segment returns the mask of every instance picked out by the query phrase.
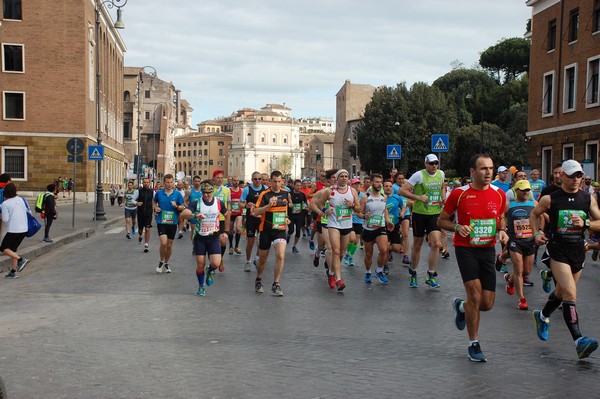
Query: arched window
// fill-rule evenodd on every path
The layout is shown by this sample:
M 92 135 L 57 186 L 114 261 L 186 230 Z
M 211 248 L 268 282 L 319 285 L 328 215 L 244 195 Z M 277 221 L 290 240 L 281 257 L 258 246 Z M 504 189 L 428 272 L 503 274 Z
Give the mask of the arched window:
M 262 134 L 261 135 L 261 143 L 265 143 L 266 141 L 266 137 L 264 133 Z
M 288 135 L 286 135 L 288 134 L 284 135 L 283 139 L 283 143 L 286 144 L 288 143 Z
M 276 134 L 273 134 L 272 137 L 272 143 L 275 144 L 277 143 L 277 138 Z
M 126 102 L 130 101 L 130 93 L 129 91 L 125 91 L 124 94 L 124 101 L 128 101 Z

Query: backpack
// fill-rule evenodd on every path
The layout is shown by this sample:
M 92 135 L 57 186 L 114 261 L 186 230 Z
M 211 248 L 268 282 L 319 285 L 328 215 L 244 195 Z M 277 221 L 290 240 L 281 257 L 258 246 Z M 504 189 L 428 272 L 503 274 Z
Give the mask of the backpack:
M 35 204 L 35 212 L 40 213 L 44 213 L 45 211 L 45 205 L 46 193 L 40 193 L 37 197 Z

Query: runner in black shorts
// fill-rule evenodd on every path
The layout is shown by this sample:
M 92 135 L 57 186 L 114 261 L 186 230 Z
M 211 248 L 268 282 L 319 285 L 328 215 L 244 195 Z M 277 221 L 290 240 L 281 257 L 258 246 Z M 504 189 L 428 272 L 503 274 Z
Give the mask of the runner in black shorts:
M 267 188 L 262 182 L 261 174 L 257 171 L 252 174 L 252 184 L 244 187 L 239 203 L 241 207 L 246 209 L 245 228 L 246 226 L 246 262 L 244 268 L 244 272 L 251 272 L 253 263 L 252 260 L 252 254 L 254 247 L 256 234 L 260 225 L 261 218 L 253 215 L 252 212 L 256 206 L 256 202 L 261 193 L 267 189 Z M 255 259 L 255 264 L 258 259 L 258 255 Z
M 531 223 L 537 245 L 547 243 L 547 251 L 549 255 L 549 265 L 556 283 L 555 291 L 551 292 L 543 309 L 533 311 L 538 336 L 542 341 L 547 341 L 550 323 L 548 318 L 562 304 L 563 317 L 571 335 L 576 344 L 576 350 L 579 358 L 586 358 L 599 347 L 596 339 L 583 336 L 580 332 L 576 307 L 577 292 L 576 284 L 580 277 L 584 264 L 585 256 L 584 239 L 585 229 L 588 224 L 596 230 L 600 230 L 600 212 L 595 196 L 591 196 L 579 189 L 583 175 L 583 170 L 580 164 L 574 160 L 563 161 L 561 176 L 561 188 L 541 198 L 538 204 L 532 212 Z M 548 230 L 549 236 L 541 229 L 537 219 L 547 212 L 549 216 Z M 588 214 L 592 216 L 593 222 L 589 223 Z
M 470 360 L 478 362 L 488 361 L 481 350 L 478 335 L 480 312 L 491 310 L 495 299 L 495 245 L 497 232 L 500 241 L 506 243 L 508 239 L 504 214 L 506 205 L 505 193 L 491 184 L 494 171 L 493 161 L 488 155 L 478 154 L 470 160 L 470 173 L 474 181 L 469 185 L 454 189 L 448 198 L 439 217 L 438 224 L 442 229 L 455 232 L 453 240 L 459 268 L 467 295 L 467 301 L 455 297 L 453 304 L 456 326 L 460 331 L 467 327 L 469 339 L 468 354 Z M 455 211 L 458 223 L 454 222 L 451 216 Z

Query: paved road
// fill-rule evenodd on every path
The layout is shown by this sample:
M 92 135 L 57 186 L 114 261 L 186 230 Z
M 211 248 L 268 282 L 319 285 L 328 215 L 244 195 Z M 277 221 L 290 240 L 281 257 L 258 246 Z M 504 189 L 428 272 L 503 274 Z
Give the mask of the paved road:
M 454 328 L 451 298 L 464 293 L 453 257 L 440 265 L 440 290 L 425 287 L 421 268 L 419 289 L 408 288 L 408 272 L 395 260 L 388 285 L 362 283 L 363 268 L 344 268 L 347 289 L 341 295 L 327 287 L 323 268 L 313 268 L 307 242 L 302 242 L 300 255 L 288 253 L 282 284 L 285 296 L 281 298 L 253 292 L 254 273 L 243 273 L 243 257 L 226 255 L 226 268 L 203 298 L 195 296 L 197 285 L 189 240 L 175 240 L 171 275 L 157 275 L 154 271 L 158 258 L 155 236 L 150 254 L 144 254 L 135 240 L 126 241 L 121 225 L 98 229 L 92 237 L 69 244 L 33 260 L 17 280 L 2 281 L 0 320 L 3 326 L 1 347 L 2 375 L 11 398 L 399 398 L 406 397 L 493 398 L 509 396 L 528 398 L 598 397 L 600 353 L 580 362 L 559 312 L 553 315 L 550 342 L 538 341 L 530 312 L 518 311 L 516 298 L 507 296 L 498 280 L 498 297 L 494 310 L 482 316 L 481 344 L 490 361 L 482 365 L 467 360 L 467 336 Z M 589 264 L 580 283 L 579 313 L 583 333 L 600 337 L 597 305 L 600 270 L 597 263 Z M 534 274 L 535 287 L 525 289 L 531 306 L 542 306 L 545 297 Z M 270 266 L 264 280 L 267 285 L 273 280 Z

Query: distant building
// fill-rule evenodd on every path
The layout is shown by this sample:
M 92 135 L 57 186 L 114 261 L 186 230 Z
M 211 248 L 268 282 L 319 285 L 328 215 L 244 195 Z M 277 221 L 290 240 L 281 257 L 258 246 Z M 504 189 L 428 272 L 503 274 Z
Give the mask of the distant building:
M 528 150 L 528 160 L 532 167 L 541 169 L 543 180 L 549 180 L 552 173 L 552 164 L 558 161 L 569 159 L 575 159 L 583 163 L 585 172 L 598 181 L 598 157 L 600 134 L 600 87 L 599 82 L 600 60 L 600 0 L 529 0 L 525 3 L 532 8 L 530 67 L 529 71 Z
M 223 170 L 225 177 L 230 175 L 227 161 L 229 148 L 232 139 L 230 133 L 224 133 L 220 131 L 220 126 L 216 126 L 209 123 L 202 123 L 198 125 L 200 130 L 175 137 L 174 142 L 173 156 L 175 163 L 175 173 L 182 171 L 186 177 L 191 178 L 197 175 L 204 179 L 212 178 L 212 175 L 215 170 Z
M 314 134 L 307 137 L 303 144 L 304 144 L 305 154 L 305 165 L 302 171 L 302 177 L 314 178 L 315 179 L 321 171 L 331 169 L 333 168 L 333 162 L 334 144 L 335 136 L 332 134 Z

